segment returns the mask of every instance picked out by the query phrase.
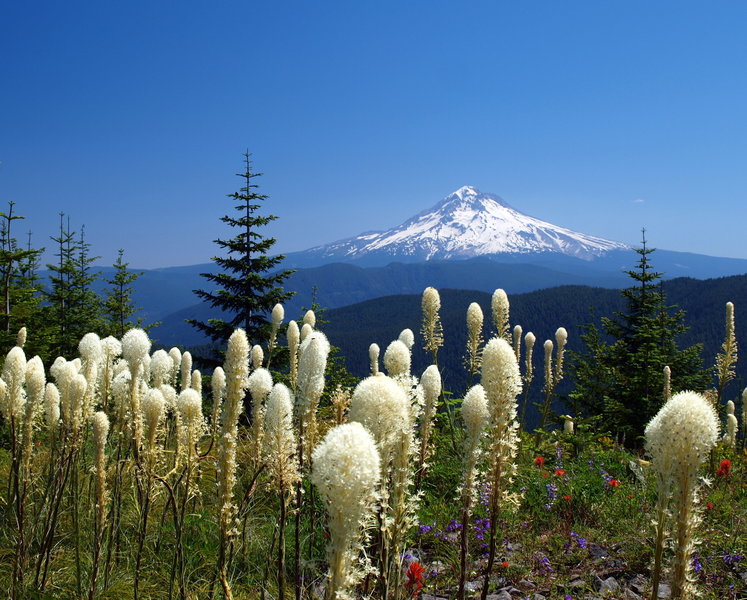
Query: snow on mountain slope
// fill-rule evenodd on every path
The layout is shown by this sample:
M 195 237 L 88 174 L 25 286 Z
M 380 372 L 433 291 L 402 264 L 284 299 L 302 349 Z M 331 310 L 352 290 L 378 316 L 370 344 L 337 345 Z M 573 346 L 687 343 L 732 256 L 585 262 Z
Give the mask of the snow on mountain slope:
M 386 255 L 394 259 L 417 260 L 460 259 L 499 254 L 557 253 L 589 260 L 613 250 L 626 249 L 627 245 L 580 233 L 545 222 L 517 211 L 496 195 L 483 193 L 471 186 L 465 186 L 446 197 L 434 207 L 413 217 L 397 227 L 384 232 L 368 232 L 352 238 L 313 248 L 306 252 L 327 260 L 358 261 L 370 255 Z

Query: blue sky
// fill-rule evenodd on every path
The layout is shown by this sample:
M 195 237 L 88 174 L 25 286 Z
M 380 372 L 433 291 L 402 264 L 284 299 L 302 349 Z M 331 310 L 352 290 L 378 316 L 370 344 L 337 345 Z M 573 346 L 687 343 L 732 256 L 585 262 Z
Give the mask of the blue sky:
M 242 151 L 251 151 L 267 201 L 266 210 L 280 217 L 265 232 L 278 238 L 276 250 L 287 252 L 398 224 L 465 184 L 499 195 L 522 212 L 579 231 L 635 244 L 644 225 L 652 247 L 747 258 L 743 232 L 747 208 L 747 2 L 530 1 L 400 2 L 5 2 L 0 11 L 0 207 L 12 199 L 26 219 L 18 234 L 33 230 L 34 244 L 50 246 L 60 211 L 69 214 L 74 229 L 83 225 L 101 264 L 110 264 L 121 246 L 132 266 L 146 268 L 207 262 L 217 249 L 211 240 L 228 234 L 218 219 L 232 208 L 225 194 L 238 190 Z

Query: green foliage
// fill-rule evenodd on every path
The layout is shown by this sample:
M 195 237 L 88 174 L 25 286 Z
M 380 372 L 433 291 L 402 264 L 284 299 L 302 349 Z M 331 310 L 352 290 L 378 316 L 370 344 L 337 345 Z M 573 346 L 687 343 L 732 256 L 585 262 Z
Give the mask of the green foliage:
M 60 225 L 58 237 L 50 237 L 57 246 L 57 263 L 46 265 L 50 271 L 50 289 L 45 291 L 46 300 L 54 312 L 54 320 L 55 324 L 52 335 L 52 347 L 54 354 L 62 356 L 71 356 L 76 348 L 79 341 L 85 333 L 100 329 L 101 319 L 101 299 L 92 287 L 98 276 L 90 267 L 97 258 L 90 255 L 90 245 L 85 239 L 85 231 L 83 227 L 78 236 L 70 228 L 70 219 L 64 220 L 65 214 L 60 212 Z
M 677 340 L 687 329 L 684 323 L 685 312 L 667 304 L 665 294 L 659 282 L 662 273 L 654 272 L 648 258 L 654 249 L 648 248 L 644 237 L 642 248 L 635 249 L 640 258 L 635 269 L 626 271 L 634 284 L 621 292 L 625 305 L 625 311 L 615 312 L 613 317 L 602 317 L 602 331 L 611 341 L 607 342 L 594 324 L 586 325 L 582 338 L 586 345 L 586 352 L 573 355 L 572 376 L 575 386 L 570 399 L 588 413 L 602 415 L 606 426 L 616 434 L 624 436 L 628 443 L 637 445 L 646 424 L 663 404 L 664 367 L 669 366 L 672 373 L 672 392 L 689 389 L 701 392 L 708 384 L 710 377 L 703 368 L 700 344 L 680 349 Z
M 0 348 L 9 348 L 15 344 L 17 331 L 24 326 L 32 333 L 27 342 L 27 350 L 43 356 L 47 355 L 47 340 L 43 334 L 47 327 L 42 314 L 41 297 L 41 285 L 36 274 L 37 260 L 44 249 L 32 249 L 30 238 L 26 248 L 22 249 L 18 244 L 13 232 L 13 223 L 26 217 L 14 214 L 15 203 L 9 201 L 8 212 L 0 212 L 0 296 L 2 300 L 2 317 L 0 321 Z
M 106 295 L 103 300 L 103 311 L 107 320 L 105 329 L 107 334 L 121 338 L 128 329 L 135 327 L 142 327 L 143 319 L 139 318 L 133 321 L 132 317 L 141 309 L 134 306 L 132 298 L 133 290 L 133 284 L 141 276 L 143 272 L 133 272 L 128 269 L 129 264 L 123 261 L 124 249 L 119 249 L 117 259 L 113 265 L 115 272 L 113 276 L 105 281 L 111 287 L 106 291 Z M 158 323 L 145 326 L 146 331 L 156 326 Z
M 277 219 L 274 215 L 262 216 L 257 213 L 267 196 L 257 192 L 258 185 L 253 180 L 262 174 L 252 172 L 249 153 L 244 153 L 245 170 L 237 175 L 245 182 L 239 191 L 228 195 L 235 203 L 236 216 L 225 215 L 221 220 L 239 232 L 231 239 L 218 239 L 214 241 L 226 255 L 212 257 L 213 262 L 222 270 L 217 273 L 203 273 L 202 277 L 216 286 L 215 291 L 193 290 L 198 297 L 223 313 L 232 316 L 227 320 L 213 317 L 206 322 L 190 320 L 190 324 L 206 334 L 215 342 L 223 344 L 237 327 L 244 328 L 251 343 L 257 343 L 267 325 L 267 315 L 275 304 L 292 296 L 279 285 L 293 272 L 288 270 L 272 272 L 285 257 L 281 255 L 273 256 L 267 255 L 277 240 L 261 235 L 260 228 Z

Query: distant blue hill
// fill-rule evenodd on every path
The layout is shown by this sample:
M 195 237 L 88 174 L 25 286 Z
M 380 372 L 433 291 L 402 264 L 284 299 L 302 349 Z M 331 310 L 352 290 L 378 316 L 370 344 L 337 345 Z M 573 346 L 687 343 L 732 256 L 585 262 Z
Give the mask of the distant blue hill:
M 420 262 L 394 262 L 385 266 L 367 267 L 355 264 L 337 263 L 298 269 L 287 281 L 286 288 L 297 293 L 285 306 L 288 319 L 300 317 L 302 308 L 309 308 L 314 300 L 322 307 L 337 308 L 380 297 L 398 294 L 420 294 L 425 287 L 480 290 L 486 293 L 503 287 L 510 295 L 565 285 L 581 285 L 612 289 L 625 287 L 629 281 L 625 271 L 634 268 L 638 255 L 631 250 L 616 250 L 590 261 L 558 254 L 545 253 Z M 189 345 L 204 343 L 205 339 L 184 321 L 188 318 L 202 320 L 221 316 L 208 306 L 199 302 L 192 290 L 211 288 L 200 274 L 214 270 L 214 263 L 144 270 L 134 285 L 134 304 L 142 309 L 137 315 L 149 323 L 159 321 L 163 324 L 151 332 L 164 345 L 178 344 Z M 747 273 L 747 260 L 713 257 L 697 254 L 657 250 L 650 257 L 655 269 L 663 273 L 664 280 L 682 277 L 706 279 Z M 102 279 L 112 277 L 113 267 L 96 267 L 101 277 L 93 287 L 102 294 L 107 286 Z M 49 273 L 42 271 L 40 275 L 45 278 Z
M 616 289 L 627 286 L 630 281 L 624 270 L 634 268 L 638 255 L 631 250 L 613 252 L 604 257 L 590 261 L 555 255 L 505 257 L 501 261 L 484 257 L 466 260 L 393 263 L 383 267 L 363 267 L 358 265 L 338 263 L 299 270 L 288 279 L 286 288 L 297 293 L 285 306 L 287 319 L 300 318 L 302 307 L 309 308 L 315 298 L 320 307 L 337 308 L 368 300 L 395 294 L 419 294 L 427 285 L 442 289 L 467 289 L 491 292 L 500 287 L 510 294 L 523 293 L 565 285 L 580 285 Z M 218 315 L 206 305 L 197 302 L 190 290 L 205 286 L 205 281 L 198 275 L 213 266 L 209 264 L 146 272 L 138 282 L 137 302 L 144 307 L 144 315 L 153 315 L 152 320 L 160 320 L 163 324 L 152 333 L 165 344 L 197 344 L 205 341 L 184 321 L 187 317 L 202 320 Z M 709 257 L 701 255 L 657 250 L 651 257 L 653 265 L 667 280 L 684 276 L 695 279 L 705 279 L 747 273 L 747 260 Z

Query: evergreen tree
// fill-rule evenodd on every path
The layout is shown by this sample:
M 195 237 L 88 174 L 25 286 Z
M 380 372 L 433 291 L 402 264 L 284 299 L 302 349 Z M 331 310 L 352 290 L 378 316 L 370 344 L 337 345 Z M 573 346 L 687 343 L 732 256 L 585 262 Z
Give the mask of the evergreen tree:
M 258 186 L 253 180 L 262 174 L 252 172 L 249 152 L 244 154 L 244 172 L 236 175 L 243 179 L 243 185 L 238 192 L 227 195 L 235 204 L 236 216 L 225 215 L 221 220 L 238 231 L 235 237 L 228 239 L 217 239 L 215 242 L 226 255 L 213 257 L 213 261 L 221 270 L 217 273 L 201 273 L 202 277 L 216 286 L 215 291 L 199 290 L 194 291 L 200 298 L 225 315 L 227 320 L 217 317 L 204 322 L 189 320 L 190 324 L 207 334 L 214 342 L 224 344 L 235 328 L 244 328 L 251 343 L 259 342 L 269 324 L 267 317 L 275 304 L 289 298 L 293 293 L 285 292 L 280 285 L 293 271 L 286 270 L 271 272 L 285 257 L 281 255 L 270 257 L 268 253 L 277 239 L 262 236 L 260 229 L 278 217 L 273 215 L 261 216 L 258 211 L 268 196 L 256 192 Z
M 31 337 L 27 348 L 36 354 L 43 354 L 44 345 L 43 324 L 41 300 L 41 286 L 35 272 L 36 263 L 43 249 L 32 249 L 30 235 L 28 244 L 25 249 L 19 246 L 13 232 L 13 223 L 26 217 L 14 214 L 15 202 L 9 202 L 8 212 L 0 212 L 0 297 L 2 297 L 2 319 L 0 323 L 0 345 L 4 353 L 15 344 L 17 332 L 21 327 L 26 327 Z
M 100 277 L 99 271 L 92 271 L 92 264 L 101 257 L 90 255 L 91 244 L 85 240 L 85 226 L 82 226 L 76 242 L 76 251 L 73 258 L 74 270 L 72 280 L 72 301 L 70 306 L 71 317 L 76 347 L 78 342 L 86 333 L 91 332 L 101 331 L 102 321 L 102 299 L 92 286 Z
M 142 327 L 143 319 L 139 318 L 133 321 L 131 317 L 141 309 L 134 306 L 132 297 L 133 291 L 132 284 L 144 273 L 140 272 L 133 272 L 128 269 L 129 264 L 123 261 L 124 249 L 119 249 L 117 259 L 113 265 L 115 272 L 111 279 L 106 279 L 105 282 L 111 286 L 107 291 L 103 302 L 104 314 L 108 319 L 106 326 L 107 333 L 120 339 L 128 329 L 135 327 Z M 150 325 L 144 328 L 148 330 L 155 325 Z
M 53 338 L 53 349 L 56 354 L 67 357 L 72 356 L 81 337 L 86 333 L 100 329 L 101 299 L 91 287 L 99 275 L 91 272 L 91 265 L 97 257 L 90 257 L 90 245 L 85 239 L 85 232 L 83 228 L 78 238 L 70 228 L 69 216 L 66 221 L 64 213 L 60 213 L 60 227 L 58 237 L 50 237 L 57 246 L 57 263 L 46 265 L 50 271 L 50 289 L 46 292 L 47 301 L 52 309 L 56 322 Z
M 645 230 L 641 247 L 634 250 L 639 256 L 636 268 L 625 272 L 634 281 L 633 286 L 621 291 L 627 310 L 601 319 L 601 333 L 595 325 L 588 325 L 582 337 L 586 347 L 585 354 L 574 354 L 572 373 L 574 389 L 570 396 L 572 401 L 593 415 L 603 415 L 603 424 L 615 433 L 624 435 L 629 444 L 636 445 L 647 423 L 663 404 L 664 367 L 669 366 L 672 373 L 672 392 L 689 389 L 703 391 L 709 385 L 709 374 L 703 367 L 700 344 L 679 350 L 676 339 L 686 331 L 684 311 L 668 305 L 660 284 L 661 274 L 653 270 L 648 256 L 656 249 L 646 247 Z

